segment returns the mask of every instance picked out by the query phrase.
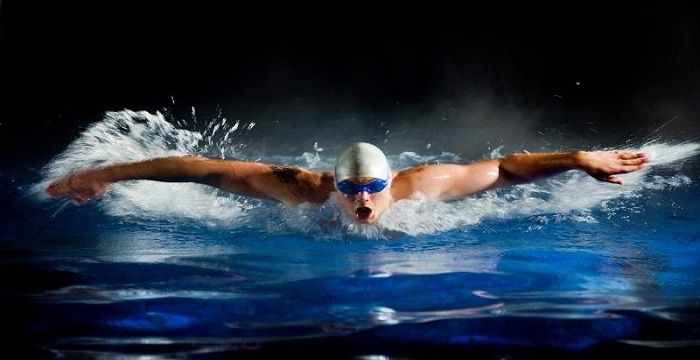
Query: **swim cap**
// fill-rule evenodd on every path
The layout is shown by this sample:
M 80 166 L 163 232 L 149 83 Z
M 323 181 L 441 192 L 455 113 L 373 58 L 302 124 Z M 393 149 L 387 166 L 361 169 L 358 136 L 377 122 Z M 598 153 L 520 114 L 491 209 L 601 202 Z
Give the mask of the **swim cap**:
M 335 170 L 335 182 L 339 183 L 346 180 L 361 177 L 367 177 L 381 179 L 390 182 L 392 178 L 392 174 L 391 169 L 384 153 L 377 147 L 368 143 L 360 142 L 352 145 L 345 149 L 337 159 Z

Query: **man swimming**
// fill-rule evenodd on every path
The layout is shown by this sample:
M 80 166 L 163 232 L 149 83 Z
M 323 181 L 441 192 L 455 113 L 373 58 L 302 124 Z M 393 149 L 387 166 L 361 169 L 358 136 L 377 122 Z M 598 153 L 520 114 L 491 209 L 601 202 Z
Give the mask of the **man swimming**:
M 622 185 L 622 179 L 617 175 L 642 170 L 649 161 L 645 153 L 625 151 L 578 151 L 566 153 L 519 153 L 496 159 L 480 161 L 468 164 L 447 164 L 423 165 L 393 173 L 383 152 L 375 146 L 367 143 L 355 143 L 343 151 L 336 162 L 335 172 L 315 172 L 296 167 L 250 162 L 212 159 L 196 156 L 166 157 L 131 163 L 119 164 L 77 172 L 49 185 L 46 190 L 50 196 L 69 196 L 76 206 L 101 196 L 112 183 L 127 180 L 149 180 L 173 182 L 196 182 L 245 196 L 275 200 L 291 205 L 306 203 L 323 203 L 332 196 L 337 196 L 344 212 L 357 222 L 364 224 L 372 223 L 396 201 L 419 195 L 444 200 L 458 199 L 493 188 L 522 182 L 572 169 L 582 170 L 598 180 Z

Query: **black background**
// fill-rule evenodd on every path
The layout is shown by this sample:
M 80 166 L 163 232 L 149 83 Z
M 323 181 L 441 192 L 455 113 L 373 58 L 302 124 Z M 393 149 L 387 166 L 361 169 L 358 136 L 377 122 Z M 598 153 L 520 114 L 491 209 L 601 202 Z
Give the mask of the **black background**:
M 477 106 L 469 99 L 488 99 L 489 107 L 507 110 L 491 112 L 491 119 L 472 115 L 462 128 L 499 126 L 499 115 L 519 113 L 504 129 L 519 121 L 535 123 L 529 130 L 540 130 L 552 126 L 568 129 L 570 136 L 589 129 L 594 118 L 596 134 L 617 133 L 610 141 L 619 141 L 635 134 L 647 134 L 672 119 L 668 128 L 692 138 L 697 135 L 700 98 L 700 10 L 693 2 L 575 2 L 566 4 L 489 2 L 401 2 L 380 5 L 374 2 L 338 2 L 294 4 L 263 2 L 224 5 L 213 2 L 61 1 L 57 2 L 5 1 L 0 5 L 1 67 L 1 101 L 0 138 L 3 154 L 26 155 L 39 146 L 44 154 L 55 154 L 106 111 L 129 109 L 154 111 L 167 107 L 183 117 L 193 105 L 203 112 L 223 111 L 224 115 L 258 122 L 266 137 L 303 136 L 304 124 L 329 125 L 348 114 L 361 126 L 374 126 L 382 120 L 419 131 L 425 123 L 456 114 L 455 107 Z M 504 133 L 477 133 L 481 146 L 493 134 L 502 137 Z M 454 144 L 459 137 L 444 135 L 445 144 Z
M 202 114 L 221 112 L 226 116 L 255 122 L 260 149 L 272 152 L 309 150 L 314 142 L 329 139 L 341 145 L 351 140 L 366 140 L 366 133 L 395 134 L 394 141 L 383 145 L 390 150 L 422 150 L 426 141 L 434 144 L 432 149 L 479 154 L 498 144 L 507 144 L 505 152 L 527 148 L 549 150 L 586 145 L 616 146 L 638 135 L 642 141 L 652 135 L 667 140 L 697 140 L 700 129 L 700 7 L 695 1 L 617 2 L 435 2 L 330 1 L 323 3 L 234 2 L 176 1 L 61 1 L 1 0 L 0 5 L 0 168 L 11 162 L 39 167 L 66 147 L 89 124 L 99 120 L 105 112 L 124 109 L 156 111 L 167 107 L 175 117 L 186 117 L 194 106 Z M 2 307 L 13 310 L 6 329 L 23 329 L 27 302 L 22 298 Z M 0 199 L 8 204 L 25 203 L 14 199 L 14 176 L 1 177 Z M 5 221 L 32 216 L 30 210 L 12 205 L 6 207 Z M 36 286 L 11 265 L 9 270 L 21 286 Z M 17 331 L 1 338 L 19 343 L 29 340 Z M 14 258 L 12 250 L 2 256 Z

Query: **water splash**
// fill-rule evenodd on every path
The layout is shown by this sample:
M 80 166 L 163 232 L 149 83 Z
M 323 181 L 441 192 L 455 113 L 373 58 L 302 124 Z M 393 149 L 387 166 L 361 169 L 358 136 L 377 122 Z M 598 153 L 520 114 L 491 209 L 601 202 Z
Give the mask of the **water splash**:
M 273 233 L 299 232 L 318 237 L 339 238 L 348 235 L 370 238 L 390 238 L 396 234 L 421 235 L 468 227 L 488 218 L 507 218 L 547 214 L 559 214 L 573 221 L 596 222 L 590 211 L 598 206 L 609 212 L 617 211 L 610 200 L 642 197 L 643 191 L 662 191 L 689 185 L 692 179 L 678 170 L 684 161 L 700 154 L 700 143 L 666 144 L 653 141 L 631 150 L 645 151 L 653 161 L 646 170 L 624 175 L 625 186 L 620 186 L 599 182 L 578 171 L 572 171 L 541 181 L 483 193 L 457 201 L 445 202 L 418 197 L 400 201 L 375 224 L 370 226 L 359 225 L 341 214 L 337 200 L 333 197 L 325 204 L 318 206 L 308 204 L 291 208 L 268 202 L 251 200 L 198 184 L 131 181 L 114 184 L 99 203 L 101 209 L 112 216 L 128 216 L 135 219 L 164 219 L 181 218 L 194 219 L 206 225 L 236 228 L 249 227 Z M 44 180 L 32 188 L 33 193 L 40 197 L 49 183 L 77 170 L 123 162 L 130 162 L 165 156 L 200 155 L 287 164 L 318 170 L 332 170 L 335 159 L 316 142 L 313 148 L 299 156 L 257 154 L 248 148 L 255 122 L 231 121 L 219 114 L 208 124 L 192 121 L 192 125 L 202 129 L 187 129 L 162 114 L 125 110 L 107 113 L 103 120 L 92 125 L 44 168 Z M 407 151 L 387 156 L 393 168 L 398 169 L 425 163 L 469 162 L 452 153 L 426 154 Z M 500 156 L 501 147 L 484 154 L 483 159 Z

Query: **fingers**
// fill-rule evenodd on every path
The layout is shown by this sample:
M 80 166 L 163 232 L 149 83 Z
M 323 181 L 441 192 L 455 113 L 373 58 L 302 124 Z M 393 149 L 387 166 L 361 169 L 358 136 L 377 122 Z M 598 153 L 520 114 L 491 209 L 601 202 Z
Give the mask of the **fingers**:
M 68 191 L 68 187 L 66 186 L 65 182 L 61 181 L 62 182 L 56 182 L 48 186 L 46 190 L 47 193 L 52 196 L 59 196 L 66 195 Z
M 642 157 L 640 158 L 633 159 L 627 160 L 623 160 L 622 159 L 621 164 L 627 166 L 636 165 L 638 165 L 649 162 L 648 158 L 644 157 Z
M 631 166 L 626 166 L 621 169 L 626 173 L 637 171 L 638 171 L 646 167 L 646 165 L 644 164 L 639 164 L 641 165 Z
M 618 169 L 622 172 L 627 173 L 644 169 L 649 161 L 649 159 L 645 157 L 632 160 L 625 160 L 621 161 L 621 165 Z
M 624 181 L 618 175 L 632 172 L 644 169 L 650 160 L 645 153 L 619 150 L 607 151 L 600 152 L 592 163 L 590 168 L 586 170 L 592 176 L 601 181 L 622 185 Z
M 610 175 L 621 174 L 623 174 L 628 173 L 640 170 L 646 167 L 646 163 L 640 163 L 642 164 L 634 165 L 613 166 L 604 171 L 608 174 Z
M 81 205 L 86 202 L 92 200 L 92 199 L 101 195 L 99 191 L 81 182 L 80 179 L 74 176 L 70 176 L 59 181 L 50 184 L 46 189 L 46 193 L 53 197 L 64 196 L 68 196 L 71 198 L 71 202 L 75 205 Z
M 46 191 L 49 195 L 54 196 L 62 196 L 69 195 L 77 190 L 82 182 L 80 180 L 75 174 L 73 174 L 53 183 L 47 187 Z
M 618 162 L 619 166 L 615 166 L 612 174 L 627 173 L 640 170 L 646 167 L 646 164 L 650 161 L 648 157 L 644 153 L 640 152 L 636 153 L 630 152 L 615 152 L 620 160 Z
M 86 192 L 78 192 L 72 194 L 72 202 L 74 205 L 78 205 L 78 206 L 93 199 L 94 198 L 92 193 Z
M 605 177 L 600 179 L 600 180 L 615 184 L 622 185 L 623 185 L 623 180 L 619 177 L 615 175 L 610 175 Z
M 642 152 L 635 153 L 633 152 L 622 152 L 616 151 L 613 153 L 617 154 L 620 159 L 627 160 L 637 159 L 642 158 L 646 158 L 646 154 Z

